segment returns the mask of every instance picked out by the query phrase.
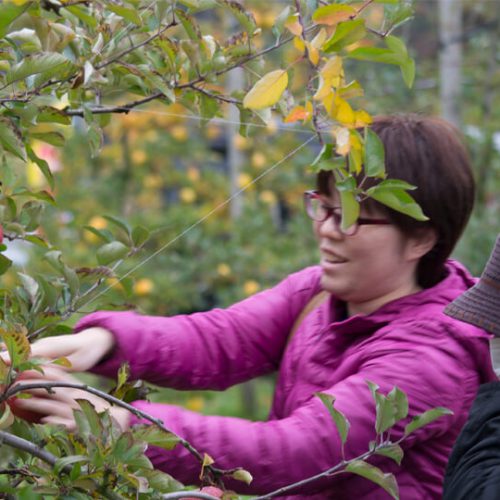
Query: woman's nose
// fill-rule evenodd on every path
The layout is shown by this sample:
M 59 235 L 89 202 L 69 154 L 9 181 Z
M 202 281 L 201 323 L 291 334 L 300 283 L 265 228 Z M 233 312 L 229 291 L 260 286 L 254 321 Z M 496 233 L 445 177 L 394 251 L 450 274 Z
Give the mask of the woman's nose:
M 333 216 L 329 216 L 325 221 L 317 222 L 318 226 L 317 230 L 319 235 L 322 236 L 332 238 L 337 238 L 339 239 L 343 237 L 342 233 L 340 231 L 339 224 L 335 220 Z

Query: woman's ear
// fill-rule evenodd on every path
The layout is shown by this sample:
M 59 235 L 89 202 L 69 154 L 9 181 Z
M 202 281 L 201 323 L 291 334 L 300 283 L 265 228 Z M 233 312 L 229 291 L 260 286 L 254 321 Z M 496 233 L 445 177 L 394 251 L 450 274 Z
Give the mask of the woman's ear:
M 423 228 L 416 233 L 417 234 L 412 235 L 407 243 L 407 248 L 408 256 L 410 260 L 418 260 L 421 258 L 433 249 L 437 241 L 437 235 L 434 229 L 430 228 Z

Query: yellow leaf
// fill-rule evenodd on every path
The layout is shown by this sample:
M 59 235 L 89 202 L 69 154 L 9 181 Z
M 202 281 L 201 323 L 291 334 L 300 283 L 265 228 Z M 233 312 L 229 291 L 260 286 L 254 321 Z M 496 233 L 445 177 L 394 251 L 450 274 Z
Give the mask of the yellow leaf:
M 330 59 L 329 59 L 320 71 L 320 83 L 317 91 L 313 98 L 317 100 L 323 100 L 331 91 L 332 87 L 336 88 L 340 86 L 343 80 L 344 73 L 343 70 L 343 58 L 338 56 L 334 56 Z
M 357 128 L 360 127 L 364 127 L 372 123 L 373 120 L 370 114 L 363 110 L 359 110 L 355 112 L 355 122 L 354 126 Z
M 333 116 L 333 112 L 335 107 L 335 92 L 331 91 L 322 99 L 322 103 L 327 113 L 331 116 Z
M 360 84 L 355 80 L 340 89 L 339 90 L 339 94 L 345 99 L 350 99 L 355 97 L 359 97 L 364 95 L 364 91 Z
M 320 7 L 314 12 L 312 17 L 313 21 L 317 24 L 323 24 L 333 26 L 343 21 L 347 21 L 356 14 L 356 10 L 353 6 L 333 4 Z
M 301 36 L 303 31 L 303 29 L 299 21 L 299 14 L 295 14 L 291 16 L 289 16 L 284 25 L 293 35 L 297 36 Z
M 338 96 L 336 99 L 336 109 L 334 118 L 340 123 L 347 126 L 351 126 L 354 124 L 355 116 L 354 112 L 352 108 L 348 102 Z
M 306 46 L 304 41 L 301 37 L 297 36 L 293 38 L 293 42 L 294 46 L 300 53 L 301 51 L 302 55 L 305 51 Z
M 336 144 L 336 153 L 342 156 L 346 156 L 350 152 L 351 148 L 351 143 L 350 141 L 351 137 L 348 128 L 342 127 L 334 127 L 332 131 Z
M 256 110 L 266 108 L 272 106 L 277 103 L 288 85 L 288 73 L 284 70 L 274 70 L 267 74 L 259 80 L 247 94 L 243 101 L 243 107 Z
M 317 49 L 311 45 L 313 44 L 306 42 L 306 43 L 308 50 L 308 56 L 311 63 L 316 67 L 319 62 L 320 57 L 319 53 L 318 49 Z
M 311 44 L 314 48 L 319 49 L 320 49 L 326 40 L 327 38 L 327 33 L 325 29 L 321 28 L 317 35 L 315 36 L 311 42 Z

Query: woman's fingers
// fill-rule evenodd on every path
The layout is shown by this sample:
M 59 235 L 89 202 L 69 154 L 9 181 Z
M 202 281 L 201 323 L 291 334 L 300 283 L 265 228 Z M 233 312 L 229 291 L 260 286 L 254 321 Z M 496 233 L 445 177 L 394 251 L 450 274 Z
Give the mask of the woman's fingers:
M 32 344 L 32 356 L 52 360 L 63 357 L 67 358 L 72 366 L 66 370 L 70 371 L 85 371 L 91 368 L 95 365 L 107 354 L 111 351 L 114 345 L 114 337 L 109 331 L 99 327 L 93 327 L 76 334 L 48 338 L 42 339 Z

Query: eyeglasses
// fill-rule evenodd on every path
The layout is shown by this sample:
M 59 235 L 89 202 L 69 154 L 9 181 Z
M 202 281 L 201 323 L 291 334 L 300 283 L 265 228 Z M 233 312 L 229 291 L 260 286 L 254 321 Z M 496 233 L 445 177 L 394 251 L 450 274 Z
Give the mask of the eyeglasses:
M 342 214 L 341 207 L 333 207 L 324 203 L 322 198 L 318 191 L 312 190 L 304 192 L 304 204 L 307 215 L 313 220 L 319 222 L 324 222 L 330 217 L 332 217 L 335 229 L 337 231 L 346 236 L 353 236 L 358 230 L 360 225 L 382 225 L 391 224 L 391 222 L 385 219 L 375 218 L 366 218 L 360 217 L 350 226 L 344 230 L 341 227 Z

